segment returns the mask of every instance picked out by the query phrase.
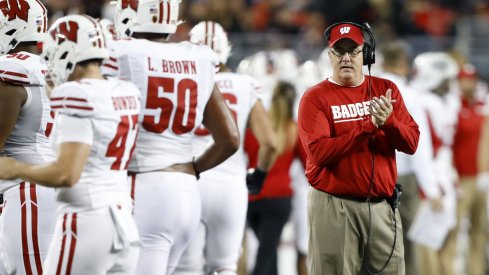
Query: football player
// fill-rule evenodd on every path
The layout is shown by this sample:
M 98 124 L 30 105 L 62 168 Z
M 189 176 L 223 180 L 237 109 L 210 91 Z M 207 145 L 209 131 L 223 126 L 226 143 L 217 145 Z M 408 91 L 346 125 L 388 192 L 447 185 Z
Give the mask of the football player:
M 244 232 L 248 199 L 248 191 L 246 187 L 246 156 L 241 142 L 240 149 L 230 158 L 218 166 L 203 174 L 199 182 L 199 187 L 202 203 L 202 214 L 200 230 L 200 234 L 193 240 L 180 261 L 177 271 L 187 274 L 202 274 L 203 268 L 203 261 L 205 257 L 205 274 L 236 274 L 239 255 Z M 248 126 L 259 142 L 260 146 L 258 166 L 248 178 L 250 191 L 258 193 L 266 175 L 267 171 L 272 164 L 276 149 L 274 133 L 267 114 L 261 102 L 258 98 L 259 88 L 255 80 L 249 76 L 234 73 L 225 65 L 230 54 L 231 47 L 226 33 L 220 24 L 212 21 L 203 21 L 196 25 L 190 32 L 190 41 L 197 44 L 207 45 L 212 48 L 219 58 L 221 72 L 216 75 L 215 81 L 235 118 L 241 135 L 245 133 Z M 204 150 L 213 139 L 205 128 L 197 131 L 198 138 L 194 141 L 194 152 L 199 153 Z
M 57 147 L 57 159 L 51 162 L 35 165 L 5 157 L 0 158 L 0 178 L 5 179 L 19 178 L 26 181 L 33 181 L 48 187 L 56 188 L 58 206 L 55 233 L 44 266 L 44 274 L 134 274 L 139 252 L 139 238 L 136 226 L 131 215 L 131 200 L 127 183 L 127 167 L 134 149 L 138 126 L 137 120 L 140 108 L 139 91 L 132 83 L 116 79 L 105 80 L 99 70 L 103 59 L 108 57 L 108 52 L 100 25 L 91 17 L 79 15 L 70 15 L 59 19 L 51 26 L 48 36 L 43 46 L 43 59 L 48 62 L 50 78 L 57 87 L 52 91 L 51 108 L 57 112 L 53 140 Z
M 0 1 L 0 156 L 8 156 L 20 161 L 32 164 L 38 164 L 55 159 L 48 138 L 51 132 L 53 119 L 46 88 L 45 74 L 47 69 L 40 61 L 38 44 L 47 28 L 47 10 L 38 0 L 13 1 Z M 42 264 L 45 259 L 54 230 L 56 202 L 54 190 L 40 186 L 29 180 L 12 179 L 7 181 L 0 180 L 0 191 L 4 197 L 4 205 L 0 230 L 0 274 L 2 268 L 9 274 L 43 274 Z
M 117 60 L 118 75 L 135 83 L 142 92 L 142 115 L 139 121 L 141 125 L 134 157 L 129 166 L 131 184 L 134 201 L 134 215 L 143 244 L 136 274 L 171 274 L 185 248 L 197 231 L 200 219 L 201 205 L 197 183 L 200 173 L 216 166 L 232 155 L 239 148 L 239 135 L 236 124 L 214 80 L 215 70 L 219 62 L 216 55 L 210 48 L 185 42 L 175 43 L 168 42 L 168 37 L 175 32 L 178 24 L 179 0 L 156 0 L 124 1 L 117 1 L 115 25 L 121 39 L 112 43 L 112 57 Z M 214 141 L 202 154 L 193 155 L 194 131 L 204 124 L 211 134 Z M 123 38 L 130 35 L 130 39 Z

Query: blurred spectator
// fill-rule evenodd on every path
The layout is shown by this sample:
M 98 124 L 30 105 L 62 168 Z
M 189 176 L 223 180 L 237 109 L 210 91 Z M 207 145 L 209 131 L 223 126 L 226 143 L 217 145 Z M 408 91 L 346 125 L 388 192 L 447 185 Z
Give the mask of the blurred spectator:
M 368 0 L 352 0 L 348 1 L 326 0 L 313 0 L 308 7 L 310 11 L 315 11 L 319 12 L 325 16 L 328 24 L 330 24 L 342 21 L 365 22 L 371 22 L 375 18 L 373 10 Z
M 456 121 L 456 116 L 447 99 L 447 95 L 450 90 L 450 84 L 452 80 L 456 78 L 458 71 L 458 66 L 454 60 L 447 54 L 443 52 L 427 52 L 419 55 L 415 58 L 414 65 L 415 75 L 411 83 L 412 91 L 416 91 L 418 100 L 428 114 L 428 121 L 433 151 L 434 164 L 433 167 L 436 177 L 436 182 L 440 193 L 443 194 L 443 209 L 447 214 L 452 215 L 448 218 L 455 220 L 455 208 L 456 195 L 455 185 L 457 181 L 456 177 L 453 172 L 452 155 L 452 144 L 454 133 L 454 125 Z M 429 275 L 434 274 L 453 274 L 454 267 L 453 265 L 454 259 L 446 255 L 450 254 L 445 244 L 440 251 L 436 251 L 430 248 L 424 246 L 419 249 L 421 274 Z
M 45 6 L 48 10 L 48 20 L 50 25 L 57 19 L 66 15 L 71 14 L 83 14 L 84 10 L 81 7 L 80 0 L 46 0 Z M 100 2 L 98 7 L 100 10 Z
M 397 182 L 403 186 L 403 195 L 401 198 L 401 204 L 399 208 L 403 229 L 403 236 L 406 271 L 406 275 L 417 275 L 421 273 L 418 269 L 419 264 L 417 259 L 416 246 L 408 237 L 409 230 L 413 222 L 420 203 L 420 192 L 422 192 L 432 207 L 436 210 L 441 207 L 441 193 L 437 185 L 436 178 L 433 167 L 434 163 L 432 146 L 427 114 L 425 109 L 419 102 L 419 98 L 416 94 L 407 84 L 407 77 L 410 71 L 410 64 L 409 49 L 407 45 L 401 42 L 393 42 L 384 45 L 381 50 L 383 58 L 383 65 L 384 73 L 380 76 L 394 82 L 398 87 L 408 110 L 419 126 L 420 134 L 417 152 L 412 155 L 408 155 L 401 152 L 396 152 L 398 177 Z
M 286 82 L 278 82 L 274 90 L 269 114 L 275 131 L 277 135 L 278 147 L 278 157 L 272 167 L 269 171 L 261 192 L 257 195 L 253 195 L 249 197 L 247 220 L 249 226 L 253 231 L 259 241 L 259 246 L 257 254 L 255 267 L 252 273 L 254 275 L 278 275 L 277 250 L 283 228 L 288 220 L 291 212 L 291 200 L 292 196 L 291 181 L 289 173 L 292 162 L 295 157 L 300 157 L 305 166 L 305 153 L 302 149 L 298 136 L 297 129 L 297 125 L 293 119 L 293 111 L 295 96 L 295 90 L 293 86 Z M 248 136 L 245 142 L 245 149 L 248 153 L 250 157 L 250 167 L 256 167 L 256 161 L 257 141 L 253 138 Z
M 458 241 L 458 235 L 460 228 L 461 220 L 467 217 L 470 223 L 469 238 L 470 237 L 467 261 L 467 274 L 485 274 L 486 269 L 485 256 L 487 220 L 487 193 L 477 189 L 476 180 L 478 175 L 477 154 L 479 147 L 482 126 L 484 118 L 482 111 L 484 102 L 477 100 L 476 95 L 476 91 L 478 79 L 477 73 L 474 66 L 470 64 L 465 64 L 461 69 L 458 76 L 460 91 L 460 109 L 458 112 L 458 121 L 456 126 L 454 139 L 452 147 L 453 153 L 453 162 L 459 177 L 459 188 L 461 188 L 461 194 L 457 206 L 457 227 L 450 234 L 445 245 L 447 253 L 447 261 L 454 261 L 457 255 Z M 446 274 L 456 274 L 450 270 L 446 270 Z

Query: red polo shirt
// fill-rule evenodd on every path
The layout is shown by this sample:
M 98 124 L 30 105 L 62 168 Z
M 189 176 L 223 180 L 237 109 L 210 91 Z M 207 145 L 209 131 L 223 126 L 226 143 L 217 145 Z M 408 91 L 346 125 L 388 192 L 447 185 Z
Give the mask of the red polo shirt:
M 461 101 L 461 108 L 458 115 L 458 122 L 456 128 L 453 145 L 452 144 L 453 154 L 453 160 L 455 168 L 460 176 L 476 176 L 478 172 L 477 159 L 477 155 L 481 133 L 481 130 L 484 119 L 484 117 L 481 110 L 483 106 L 482 102 L 469 103 L 466 99 L 462 98 Z
M 406 109 L 403 99 L 396 85 L 388 80 L 371 76 L 372 86 L 371 93 L 374 98 L 385 94 L 388 88 L 392 90 L 392 99 L 396 100 L 393 112 L 381 129 L 377 129 L 371 121 L 371 117 L 367 109 L 370 103 L 368 86 L 370 77 L 366 75 L 364 81 L 359 86 L 347 87 L 336 84 L 326 80 L 309 89 L 302 97 L 299 110 L 298 128 L 300 137 L 307 155 L 306 175 L 311 185 L 317 189 L 335 195 L 343 195 L 367 198 L 371 179 L 372 166 L 374 166 L 373 188 L 371 192 L 371 197 L 387 197 L 392 195 L 397 176 L 395 156 L 395 149 L 412 155 L 416 150 L 419 137 L 418 126 Z M 374 156 L 374 162 L 372 158 L 372 151 Z

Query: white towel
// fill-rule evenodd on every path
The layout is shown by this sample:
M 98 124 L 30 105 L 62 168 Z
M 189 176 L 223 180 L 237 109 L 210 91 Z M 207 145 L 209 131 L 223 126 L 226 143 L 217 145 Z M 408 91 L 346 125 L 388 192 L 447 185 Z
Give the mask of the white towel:
M 111 205 L 110 210 L 116 229 L 116 234 L 114 238 L 114 250 L 120 250 L 128 248 L 130 246 L 141 246 L 141 243 L 136 225 L 132 217 L 131 211 L 126 207 L 119 205 Z

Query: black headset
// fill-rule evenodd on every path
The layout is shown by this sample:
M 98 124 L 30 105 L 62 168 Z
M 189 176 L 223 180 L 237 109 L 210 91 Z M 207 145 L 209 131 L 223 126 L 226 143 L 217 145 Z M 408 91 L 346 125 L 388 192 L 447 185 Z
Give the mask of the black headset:
M 375 63 L 375 39 L 371 28 L 367 22 L 360 24 L 352 22 L 339 22 L 333 24 L 327 28 L 324 34 L 328 42 L 329 42 L 332 29 L 337 26 L 343 24 L 348 24 L 359 27 L 362 31 L 364 42 L 363 51 L 362 49 L 363 59 L 363 65 L 370 65 Z

